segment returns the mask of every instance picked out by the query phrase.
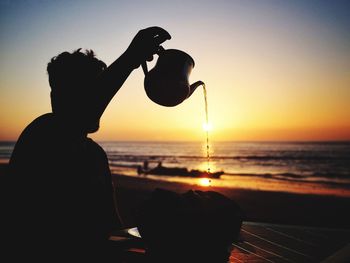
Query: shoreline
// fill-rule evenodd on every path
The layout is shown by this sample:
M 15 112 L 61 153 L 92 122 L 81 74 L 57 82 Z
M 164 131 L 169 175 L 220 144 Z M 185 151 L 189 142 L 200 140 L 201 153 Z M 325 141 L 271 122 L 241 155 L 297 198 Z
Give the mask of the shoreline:
M 241 189 L 257 191 L 269 191 L 296 194 L 307 194 L 327 196 L 333 196 L 350 198 L 350 189 L 349 184 L 314 180 L 316 181 L 308 180 L 310 181 L 291 180 L 282 178 L 276 178 L 260 176 L 256 176 L 251 174 L 228 174 L 224 173 L 219 179 L 209 178 L 206 186 L 229 189 Z M 150 180 L 155 183 L 162 182 L 186 184 L 190 186 L 203 185 L 200 178 L 192 177 L 179 176 L 145 175 L 138 175 L 136 171 L 136 167 L 121 167 L 112 166 L 111 169 L 112 174 L 117 174 L 135 178 L 145 178 Z

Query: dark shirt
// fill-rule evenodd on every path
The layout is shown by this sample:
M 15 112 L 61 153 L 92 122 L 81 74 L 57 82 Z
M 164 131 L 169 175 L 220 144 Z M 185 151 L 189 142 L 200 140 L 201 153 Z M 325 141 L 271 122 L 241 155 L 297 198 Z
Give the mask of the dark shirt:
M 112 229 L 118 226 L 119 222 L 117 218 L 113 196 L 113 188 L 107 156 L 102 148 L 91 139 L 70 130 L 70 126 L 61 121 L 53 114 L 49 113 L 39 117 L 26 127 L 17 142 L 11 157 L 9 169 L 9 176 L 12 185 L 11 194 L 15 209 L 12 214 L 15 232 L 25 241 L 32 240 L 35 245 L 29 243 L 33 248 L 54 247 L 67 248 L 82 245 L 86 246 L 102 244 L 107 240 Z

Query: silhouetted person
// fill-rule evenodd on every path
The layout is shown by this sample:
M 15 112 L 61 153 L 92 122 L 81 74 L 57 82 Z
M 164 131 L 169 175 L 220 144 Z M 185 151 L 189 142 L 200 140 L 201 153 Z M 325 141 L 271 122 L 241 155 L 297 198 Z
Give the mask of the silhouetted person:
M 146 173 L 147 172 L 149 168 L 148 163 L 148 162 L 146 159 L 143 163 L 143 169 Z
M 42 115 L 29 124 L 19 137 L 10 160 L 10 191 L 9 202 L 11 202 L 10 220 L 12 224 L 10 234 L 13 239 L 8 241 L 18 246 L 20 251 L 27 246 L 30 253 L 39 255 L 48 251 L 55 251 L 54 255 L 81 248 L 87 253 L 105 245 L 112 229 L 121 227 L 113 199 L 113 189 L 107 157 L 103 149 L 86 135 L 98 131 L 100 118 L 110 101 L 133 70 L 146 60 L 152 60 L 153 54 L 157 53 L 160 44 L 171 37 L 165 30 L 158 27 L 151 27 L 138 32 L 125 52 L 107 68 L 105 63 L 95 57 L 93 51 L 80 52 L 80 49 L 72 53 L 64 52 L 53 58 L 48 64 L 47 69 L 51 91 L 52 113 Z
M 138 165 L 137 168 L 137 173 L 138 175 L 142 175 L 144 173 L 143 169 L 141 165 Z
M 143 175 L 147 174 L 147 173 L 149 170 L 148 162 L 146 159 L 143 163 L 143 166 L 139 165 L 137 168 L 137 171 L 138 175 Z

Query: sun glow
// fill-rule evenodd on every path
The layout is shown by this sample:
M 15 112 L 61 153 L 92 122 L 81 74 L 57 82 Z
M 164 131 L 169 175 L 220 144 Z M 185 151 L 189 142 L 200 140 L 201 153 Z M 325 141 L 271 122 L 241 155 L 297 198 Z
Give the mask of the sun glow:
M 199 181 L 199 185 L 202 186 L 207 187 L 211 185 L 211 180 L 208 178 L 200 178 Z
M 208 132 L 212 130 L 212 128 L 213 128 L 211 123 L 203 123 L 202 127 L 204 131 Z
M 207 171 L 208 165 L 207 161 L 204 161 L 200 163 L 201 164 L 197 166 L 196 169 L 203 171 Z M 220 170 L 220 167 L 217 167 L 217 163 L 216 165 L 215 161 L 210 160 L 210 171 L 212 172 L 216 172 L 214 171 Z M 202 151 L 205 152 L 205 150 Z

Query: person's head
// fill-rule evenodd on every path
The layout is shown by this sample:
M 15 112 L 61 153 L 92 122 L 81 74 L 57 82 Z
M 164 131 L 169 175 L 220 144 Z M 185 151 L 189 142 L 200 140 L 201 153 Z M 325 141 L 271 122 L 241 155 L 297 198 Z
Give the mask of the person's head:
M 90 115 L 94 113 L 92 99 L 96 94 L 96 86 L 93 84 L 100 73 L 106 68 L 106 64 L 102 61 L 95 58 L 95 53 L 91 50 L 86 50 L 85 52 L 81 52 L 81 48 L 71 53 L 64 52 L 52 58 L 47 66 L 47 70 L 49 78 L 49 83 L 51 87 L 51 100 L 52 110 L 54 114 L 73 123 L 80 129 L 85 132 L 94 132 L 98 130 L 99 126 L 99 120 L 94 120 L 94 116 Z M 94 123 L 91 123 L 92 119 Z

